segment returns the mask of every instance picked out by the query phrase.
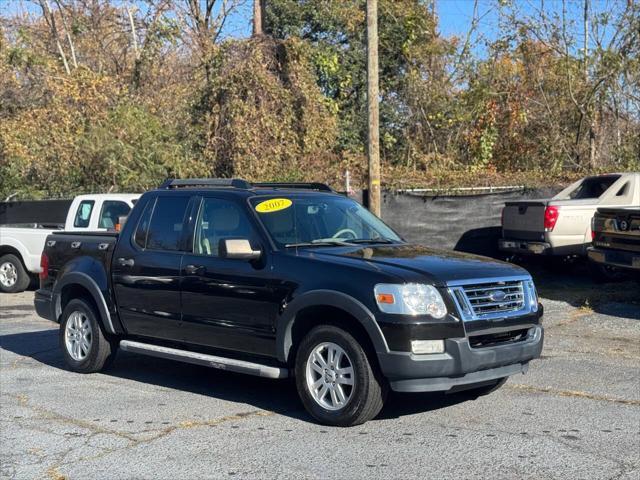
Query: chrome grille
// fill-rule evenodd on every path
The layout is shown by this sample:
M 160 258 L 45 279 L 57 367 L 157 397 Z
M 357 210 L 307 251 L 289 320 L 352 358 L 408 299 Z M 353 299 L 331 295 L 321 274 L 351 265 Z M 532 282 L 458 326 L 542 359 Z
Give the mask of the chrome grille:
M 512 281 L 510 282 L 502 282 L 483 285 L 463 286 L 462 289 L 470 304 L 472 309 L 476 315 L 482 315 L 488 313 L 505 312 L 522 309 L 524 302 L 523 286 L 521 281 Z
M 529 313 L 537 309 L 537 298 L 533 284 L 530 278 L 524 277 L 512 277 L 514 278 L 460 281 L 449 283 L 449 290 L 463 320 L 467 321 L 474 320 L 501 318 Z

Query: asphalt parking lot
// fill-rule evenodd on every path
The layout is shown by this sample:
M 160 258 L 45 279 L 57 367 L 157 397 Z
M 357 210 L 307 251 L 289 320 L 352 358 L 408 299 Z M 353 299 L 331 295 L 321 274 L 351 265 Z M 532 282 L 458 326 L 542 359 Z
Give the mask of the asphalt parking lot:
M 640 286 L 632 282 L 597 287 L 580 274 L 574 285 L 559 275 L 541 286 L 545 310 L 546 345 L 541 359 L 533 363 L 527 375 L 514 377 L 499 391 L 474 401 L 462 395 L 393 395 L 378 419 L 351 429 L 328 428 L 313 423 L 300 405 L 293 385 L 286 381 L 272 381 L 120 352 L 114 366 L 105 374 L 81 375 L 65 371 L 57 343 L 57 326 L 37 317 L 32 306 L 33 292 L 0 296 L 0 477 L 5 478 L 257 478 L 593 478 L 640 479 Z

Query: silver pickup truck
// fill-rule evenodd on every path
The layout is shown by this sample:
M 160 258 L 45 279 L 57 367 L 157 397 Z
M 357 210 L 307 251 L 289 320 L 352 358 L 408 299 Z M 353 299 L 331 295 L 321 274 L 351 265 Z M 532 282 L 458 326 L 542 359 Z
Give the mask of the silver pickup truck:
M 598 208 L 640 207 L 640 172 L 601 175 L 585 177 L 566 188 L 550 199 L 507 202 L 502 212 L 502 237 L 499 241 L 499 250 L 514 254 L 567 256 L 574 255 L 584 256 L 592 240 L 591 220 Z

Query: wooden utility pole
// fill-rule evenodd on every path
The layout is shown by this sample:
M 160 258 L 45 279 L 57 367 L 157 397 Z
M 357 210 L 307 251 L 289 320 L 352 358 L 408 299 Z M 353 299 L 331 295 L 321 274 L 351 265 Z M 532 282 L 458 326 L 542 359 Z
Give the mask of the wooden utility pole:
M 368 185 L 369 193 L 368 198 L 370 211 L 379 217 L 381 216 L 380 158 L 379 145 L 379 89 L 378 56 L 378 15 L 377 0 L 367 0 L 366 4 L 367 12 L 367 91 L 368 117 L 368 164 L 369 178 Z
M 589 16 L 590 4 L 589 0 L 584 0 L 584 76 L 585 86 L 588 86 L 589 82 Z M 595 168 L 596 158 L 595 126 L 594 116 L 597 114 L 594 106 L 589 114 L 589 165 L 591 168 Z M 590 109 L 587 105 L 587 111 Z
M 259 36 L 263 35 L 263 17 L 264 9 L 263 0 L 253 0 L 253 36 Z

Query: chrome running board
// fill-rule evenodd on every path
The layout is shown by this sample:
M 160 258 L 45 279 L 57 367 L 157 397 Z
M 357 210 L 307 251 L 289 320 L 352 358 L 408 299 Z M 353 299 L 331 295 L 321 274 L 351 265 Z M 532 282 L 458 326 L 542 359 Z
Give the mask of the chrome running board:
M 288 369 L 276 367 L 240 360 L 227 358 L 194 352 L 138 342 L 126 340 L 121 340 L 120 347 L 125 351 L 143 354 L 156 357 L 180 361 L 238 373 L 246 374 L 275 379 L 285 378 L 288 377 Z

